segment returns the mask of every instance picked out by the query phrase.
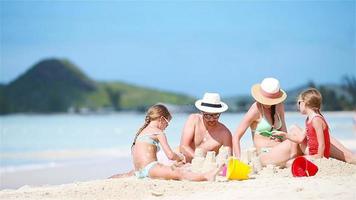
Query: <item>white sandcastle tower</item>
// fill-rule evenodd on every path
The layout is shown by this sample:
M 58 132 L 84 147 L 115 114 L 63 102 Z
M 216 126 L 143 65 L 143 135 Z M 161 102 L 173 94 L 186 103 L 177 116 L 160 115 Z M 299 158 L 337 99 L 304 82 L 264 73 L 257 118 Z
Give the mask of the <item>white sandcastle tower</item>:
M 259 158 L 260 157 L 255 157 L 251 159 L 250 166 L 252 167 L 253 171 L 253 173 L 259 173 L 262 169 L 262 164 Z
M 204 151 L 200 148 L 196 148 L 193 159 L 192 160 L 191 171 L 199 173 L 203 173 L 211 170 L 218 167 L 222 164 L 228 164 L 229 156 L 231 155 L 230 148 L 226 146 L 220 147 L 218 155 L 216 156 L 214 151 L 210 151 L 206 153 L 206 156 L 204 156 Z M 269 165 L 263 169 L 259 156 L 258 157 L 256 148 L 253 147 L 242 151 L 241 154 L 240 160 L 246 164 L 250 165 L 253 170 L 253 173 L 274 174 L 277 168 L 273 165 Z
M 222 164 L 228 164 L 228 160 L 230 153 L 230 148 L 227 146 L 221 146 L 219 150 L 219 153 L 216 158 L 216 161 L 219 167 Z
M 253 159 L 257 157 L 257 153 L 256 148 L 253 147 L 242 151 L 241 154 L 240 160 L 245 163 L 248 164 L 250 164 Z
M 224 163 L 227 164 L 229 155 L 230 155 L 230 149 L 231 148 L 222 146 L 219 150 L 219 155 L 218 153 L 217 157 L 214 151 L 208 151 L 205 157 L 204 158 L 204 153 L 202 149 L 198 148 L 195 151 L 194 157 L 192 160 L 192 165 L 191 169 L 193 172 L 202 173 L 215 169 L 219 166 Z
M 194 155 L 194 158 L 192 160 L 191 171 L 196 172 L 200 172 L 203 167 L 204 161 L 205 161 L 204 154 L 203 150 L 200 148 L 196 148 Z
M 208 151 L 206 156 L 205 159 L 202 170 L 202 172 L 206 172 L 217 168 L 216 158 L 215 153 L 214 151 Z
M 262 164 L 258 155 L 257 156 L 257 152 L 256 148 L 253 147 L 242 151 L 241 154 L 240 160 L 245 163 L 251 166 L 253 170 L 253 173 L 257 173 L 262 170 Z
M 259 157 L 257 154 L 256 148 L 253 147 L 242 151 L 241 154 L 240 160 L 245 163 L 250 165 L 253 170 L 253 173 L 257 174 L 263 174 L 272 175 L 277 172 L 278 167 L 274 165 L 268 165 L 265 167 L 263 167 Z

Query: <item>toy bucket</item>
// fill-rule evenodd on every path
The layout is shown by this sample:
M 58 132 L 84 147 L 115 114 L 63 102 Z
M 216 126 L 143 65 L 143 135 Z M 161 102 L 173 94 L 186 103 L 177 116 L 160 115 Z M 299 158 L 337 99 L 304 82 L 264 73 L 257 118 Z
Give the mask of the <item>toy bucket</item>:
M 318 168 L 315 164 L 308 160 L 304 157 L 300 156 L 301 157 L 297 157 L 293 162 L 291 169 L 293 176 L 296 177 L 313 176 L 317 173 L 318 169 Z
M 235 158 L 230 158 L 229 162 L 228 162 L 226 175 L 227 179 L 232 180 L 245 180 L 249 178 L 249 175 L 251 171 L 251 167 Z

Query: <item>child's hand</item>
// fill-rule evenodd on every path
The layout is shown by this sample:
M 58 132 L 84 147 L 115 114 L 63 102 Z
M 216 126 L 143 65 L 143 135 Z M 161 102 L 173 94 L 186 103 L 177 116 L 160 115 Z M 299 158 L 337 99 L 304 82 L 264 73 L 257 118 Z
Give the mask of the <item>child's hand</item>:
M 181 161 L 177 162 L 179 161 L 175 161 L 174 164 L 176 167 L 181 167 L 185 165 L 185 163 Z
M 287 133 L 282 131 L 272 131 L 271 139 L 277 139 L 282 140 L 287 138 Z
M 178 157 L 177 162 L 181 163 L 179 162 L 186 163 L 186 159 L 184 155 L 180 153 L 177 153 L 177 155 Z

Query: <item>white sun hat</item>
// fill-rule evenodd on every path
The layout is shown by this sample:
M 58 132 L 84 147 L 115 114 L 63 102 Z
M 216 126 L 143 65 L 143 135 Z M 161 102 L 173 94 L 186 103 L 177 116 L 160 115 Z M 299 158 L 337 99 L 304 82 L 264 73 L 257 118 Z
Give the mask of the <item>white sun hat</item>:
M 203 97 L 203 99 L 200 99 L 195 102 L 195 106 L 200 110 L 204 112 L 211 113 L 221 113 L 227 110 L 228 108 L 227 104 L 221 101 L 220 96 L 218 93 L 205 93 Z
M 278 80 L 274 78 L 266 78 L 260 83 L 262 84 L 257 84 L 253 85 L 251 89 L 251 93 L 254 99 L 258 102 L 265 105 L 275 105 L 280 103 L 284 101 L 287 97 L 287 95 L 285 91 L 284 91 L 280 88 L 280 84 Z

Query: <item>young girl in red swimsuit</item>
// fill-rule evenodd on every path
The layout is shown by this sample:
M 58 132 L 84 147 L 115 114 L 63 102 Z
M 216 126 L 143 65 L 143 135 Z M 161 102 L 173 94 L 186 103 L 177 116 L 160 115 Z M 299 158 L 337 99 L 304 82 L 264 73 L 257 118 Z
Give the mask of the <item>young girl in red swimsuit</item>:
M 315 89 L 308 89 L 300 94 L 298 100 L 298 106 L 300 111 L 302 115 L 307 115 L 306 124 L 305 137 L 304 141 L 301 145 L 301 149 L 305 155 L 310 155 L 315 158 L 320 158 L 324 157 L 329 158 L 330 156 L 330 141 L 329 128 L 327 123 L 320 111 L 321 106 L 322 102 L 322 97 L 319 91 Z
M 295 125 L 289 129 L 289 133 L 282 132 L 275 134 L 284 137 L 299 144 L 299 146 L 305 156 L 311 158 L 324 158 L 322 157 L 330 158 L 330 147 L 331 149 L 330 140 L 329 127 L 324 117 L 321 113 L 322 97 L 319 91 L 313 88 L 304 91 L 299 95 L 298 100 L 298 106 L 300 113 L 307 116 L 305 123 L 307 129 L 303 130 L 299 127 Z

